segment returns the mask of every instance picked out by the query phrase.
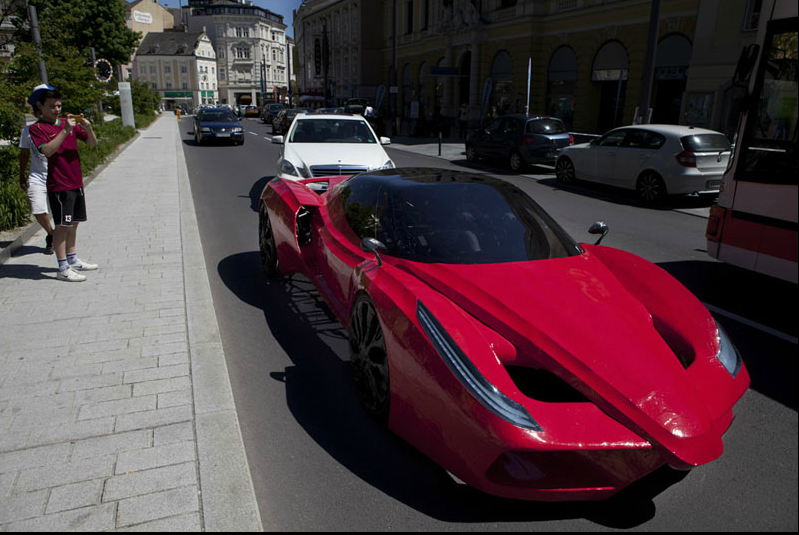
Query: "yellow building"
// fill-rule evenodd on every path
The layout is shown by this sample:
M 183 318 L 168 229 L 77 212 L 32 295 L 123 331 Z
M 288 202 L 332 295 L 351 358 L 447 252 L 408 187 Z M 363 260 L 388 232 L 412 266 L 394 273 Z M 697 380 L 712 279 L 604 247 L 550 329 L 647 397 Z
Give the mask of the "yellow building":
M 142 40 L 149 32 L 162 32 L 173 29 L 174 25 L 174 16 L 168 9 L 160 5 L 157 0 L 136 0 L 129 3 L 125 2 L 126 13 L 125 14 L 125 21 L 127 26 L 134 31 L 141 33 Z M 132 63 L 121 67 L 122 80 L 128 80 L 131 76 Z
M 383 75 L 390 85 L 394 54 L 397 58 L 397 115 L 423 124 L 437 114 L 454 121 L 462 104 L 466 104 L 470 126 L 475 127 L 496 108 L 496 113 L 524 113 L 527 101 L 528 61 L 531 65 L 530 112 L 556 115 L 565 120 L 574 131 L 601 133 L 613 127 L 633 121 L 640 98 L 649 29 L 651 1 L 642 0 L 383 0 Z M 679 123 L 695 34 L 700 0 L 662 0 L 652 98 L 652 122 Z

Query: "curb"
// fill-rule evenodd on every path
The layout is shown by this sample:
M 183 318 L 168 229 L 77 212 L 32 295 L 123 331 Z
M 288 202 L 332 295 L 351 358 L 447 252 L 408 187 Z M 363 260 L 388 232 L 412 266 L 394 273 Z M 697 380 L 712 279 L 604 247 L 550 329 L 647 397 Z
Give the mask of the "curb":
M 40 225 L 35 221 L 22 228 L 22 232 L 7 247 L 0 249 L 0 265 L 4 264 L 18 250 L 41 229 Z M 114 159 L 126 149 L 131 144 L 140 137 L 141 132 L 147 129 L 137 130 L 136 134 L 130 139 L 121 145 L 113 152 L 112 152 L 104 162 L 93 170 L 91 174 L 83 179 L 85 188 L 90 183 L 104 170 L 112 163 Z

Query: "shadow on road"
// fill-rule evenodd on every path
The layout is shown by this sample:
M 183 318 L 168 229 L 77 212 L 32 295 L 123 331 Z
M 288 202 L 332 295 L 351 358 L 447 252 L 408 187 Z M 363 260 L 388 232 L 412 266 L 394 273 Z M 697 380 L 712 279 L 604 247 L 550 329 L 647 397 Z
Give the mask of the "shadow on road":
M 267 281 L 261 269 L 259 251 L 226 256 L 217 266 L 221 281 L 244 303 L 262 310 L 266 326 L 291 360 L 292 366 L 270 372 L 269 377 L 285 385 L 287 406 L 298 423 L 330 456 L 353 473 L 382 492 L 428 516 L 448 522 L 532 522 L 583 518 L 611 528 L 630 528 L 638 526 L 655 516 L 654 497 L 683 478 L 686 473 L 662 467 L 609 500 L 600 502 L 541 503 L 510 500 L 493 497 L 456 483 L 441 468 L 398 437 L 371 420 L 360 407 L 350 377 L 347 334 L 311 283 L 303 276 L 295 275 Z

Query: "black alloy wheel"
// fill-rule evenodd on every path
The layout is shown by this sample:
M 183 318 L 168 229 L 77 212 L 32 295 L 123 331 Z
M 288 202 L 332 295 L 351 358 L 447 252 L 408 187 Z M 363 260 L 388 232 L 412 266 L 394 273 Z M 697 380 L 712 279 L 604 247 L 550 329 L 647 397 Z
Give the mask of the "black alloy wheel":
M 655 171 L 644 171 L 639 177 L 637 182 L 636 189 L 639 199 L 648 204 L 654 204 L 661 201 L 666 197 L 667 193 L 665 184 L 660 176 Z
M 380 424 L 385 425 L 388 420 L 390 396 L 389 363 L 383 333 L 377 313 L 368 296 L 362 294 L 354 303 L 349 325 L 350 364 L 353 381 L 360 402 L 365 411 Z
M 575 181 L 575 170 L 572 161 L 567 157 L 562 157 L 557 160 L 555 172 L 557 180 L 563 183 L 569 183 Z
M 469 143 L 466 147 L 466 157 L 467 161 L 472 162 L 472 163 L 477 162 L 478 158 L 476 149 L 474 145 Z
M 267 278 L 275 278 L 279 275 L 277 260 L 276 246 L 270 220 L 265 206 L 262 205 L 259 214 L 259 242 L 260 254 L 263 271 Z

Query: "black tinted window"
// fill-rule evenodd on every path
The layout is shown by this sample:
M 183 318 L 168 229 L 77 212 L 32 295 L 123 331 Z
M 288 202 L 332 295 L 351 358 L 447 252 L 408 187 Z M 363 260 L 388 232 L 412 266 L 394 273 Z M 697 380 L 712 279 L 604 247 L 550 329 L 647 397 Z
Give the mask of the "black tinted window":
M 222 110 L 207 110 L 202 114 L 201 119 L 202 121 L 225 122 L 233 122 L 238 120 L 230 111 Z
M 660 148 L 665 142 L 665 137 L 657 133 L 643 130 L 635 130 L 629 132 L 622 144 L 622 146 L 633 148 L 656 149 Z
M 452 183 L 412 183 L 396 188 L 387 188 L 381 192 L 379 200 L 377 237 L 387 248 L 386 254 L 414 261 L 429 263 L 476 264 L 511 262 L 555 258 L 580 254 L 580 249 L 556 223 L 522 191 L 508 184 L 498 185 L 476 181 Z
M 341 197 L 345 216 L 348 224 L 359 239 L 366 237 L 376 238 L 378 234 L 377 224 L 375 218 L 375 213 L 380 186 L 379 182 L 375 180 L 357 180 L 349 182 L 347 186 L 342 192 Z
M 541 119 L 527 122 L 526 131 L 528 133 L 550 135 L 555 134 L 559 134 L 567 132 L 565 124 L 561 121 L 557 119 Z
M 693 152 L 725 151 L 730 150 L 731 146 L 724 134 L 718 134 L 699 134 L 681 137 L 681 142 L 684 149 Z
M 618 130 L 606 134 L 597 140 L 597 145 L 605 147 L 614 147 L 621 146 L 628 131 L 622 130 Z

